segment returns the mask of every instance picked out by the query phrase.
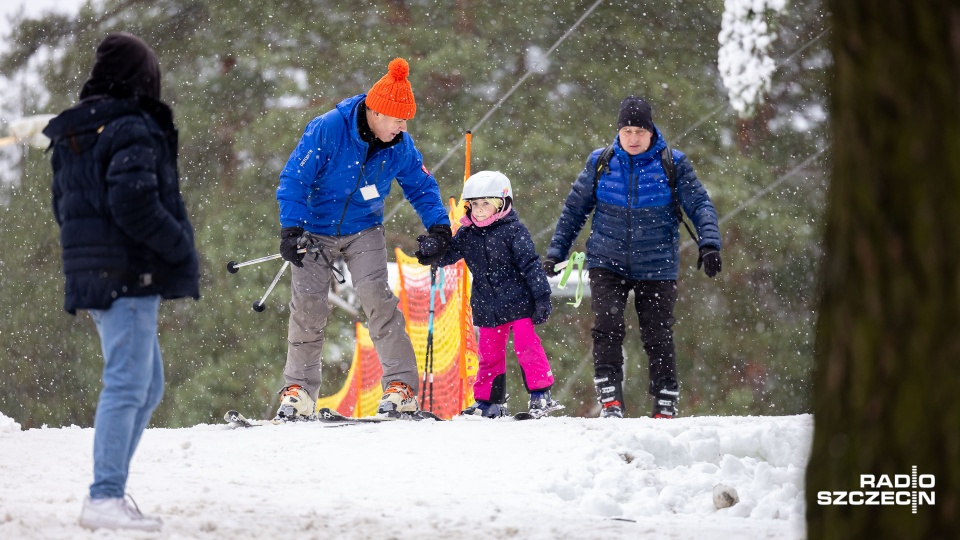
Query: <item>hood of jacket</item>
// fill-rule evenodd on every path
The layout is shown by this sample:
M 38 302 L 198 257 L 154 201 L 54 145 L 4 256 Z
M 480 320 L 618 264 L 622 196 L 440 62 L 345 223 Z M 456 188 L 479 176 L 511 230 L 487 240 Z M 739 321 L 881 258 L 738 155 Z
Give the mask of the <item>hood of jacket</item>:
M 118 98 L 137 96 L 147 96 L 157 100 L 161 98 L 160 81 L 161 77 L 158 57 L 154 51 L 142 40 L 136 36 L 123 32 L 116 32 L 106 36 L 96 48 L 95 61 L 90 77 L 83 86 L 79 96 L 81 100 L 94 95 L 107 95 Z

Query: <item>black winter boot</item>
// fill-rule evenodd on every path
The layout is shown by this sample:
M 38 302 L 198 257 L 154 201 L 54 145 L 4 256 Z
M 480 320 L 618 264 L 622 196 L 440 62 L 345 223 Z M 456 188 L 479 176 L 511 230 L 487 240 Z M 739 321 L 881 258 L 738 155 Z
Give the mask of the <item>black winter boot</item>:
M 623 413 L 624 407 L 623 402 L 622 379 L 622 372 L 617 372 L 610 368 L 604 367 L 600 367 L 595 370 L 595 374 L 594 381 L 598 400 L 602 407 L 600 415 L 601 418 L 623 418 Z
M 657 390 L 654 396 L 653 418 L 674 418 L 678 413 L 677 405 L 679 401 L 679 386 L 675 379 L 669 378 L 664 378 L 657 382 L 656 386 Z

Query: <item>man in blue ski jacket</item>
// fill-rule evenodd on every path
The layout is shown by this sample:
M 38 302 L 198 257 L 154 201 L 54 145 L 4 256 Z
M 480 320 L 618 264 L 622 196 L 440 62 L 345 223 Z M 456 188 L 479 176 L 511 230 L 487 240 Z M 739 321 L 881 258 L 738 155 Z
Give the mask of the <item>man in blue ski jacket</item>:
M 566 258 L 590 213 L 594 213 L 586 253 L 595 323 L 592 330 L 595 383 L 602 417 L 622 417 L 624 412 L 622 346 L 625 334 L 625 309 L 629 291 L 634 291 L 642 341 L 649 360 L 649 391 L 654 397 L 653 417 L 670 418 L 676 415 L 679 395 L 672 327 L 679 268 L 679 204 L 693 222 L 699 236 L 698 269 L 702 266 L 709 278 L 721 271 L 721 242 L 716 211 L 707 193 L 684 154 L 676 149 L 669 152 L 675 174 L 675 189 L 671 185 L 662 153 L 668 145 L 652 120 L 652 108 L 645 100 L 630 95 L 622 101 L 618 115 L 618 134 L 612 144 L 608 163 L 598 163 L 606 149 L 596 149 L 591 154 L 569 193 L 543 263 L 548 276 L 556 275 L 555 265 Z
M 428 232 L 430 250 L 423 254 L 430 261 L 442 256 L 451 238 L 450 224 L 436 181 L 423 164 L 423 158 L 407 131 L 407 121 L 414 117 L 416 107 L 405 60 L 398 58 L 390 62 L 387 73 L 366 93 L 345 99 L 333 109 L 311 121 L 281 173 L 277 196 L 281 229 L 280 251 L 284 259 L 294 264 L 288 333 L 288 350 L 278 418 L 291 419 L 312 416 L 321 380 L 321 358 L 325 327 L 330 311 L 327 297 L 335 271 L 331 263 L 342 256 L 352 277 L 353 285 L 369 321 L 369 332 L 382 366 L 384 391 L 377 414 L 390 415 L 419 411 L 417 363 L 398 300 L 388 285 L 387 256 L 383 227 L 384 203 L 395 178 Z

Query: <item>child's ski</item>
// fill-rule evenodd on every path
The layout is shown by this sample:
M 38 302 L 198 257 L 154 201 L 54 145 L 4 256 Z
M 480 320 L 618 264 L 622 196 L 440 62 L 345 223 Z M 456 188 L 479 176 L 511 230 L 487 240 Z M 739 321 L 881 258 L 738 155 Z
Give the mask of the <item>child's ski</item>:
M 524 420 L 539 419 L 547 416 L 552 412 L 563 409 L 565 406 L 557 404 L 558 405 L 544 409 L 535 409 L 528 412 L 524 412 L 522 411 L 514 414 L 513 418 L 519 421 Z

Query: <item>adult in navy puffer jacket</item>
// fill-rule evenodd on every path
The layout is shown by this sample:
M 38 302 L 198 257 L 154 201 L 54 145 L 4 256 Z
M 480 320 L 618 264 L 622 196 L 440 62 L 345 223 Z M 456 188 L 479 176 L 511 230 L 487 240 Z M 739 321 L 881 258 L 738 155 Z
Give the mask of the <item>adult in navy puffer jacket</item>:
M 130 89 L 114 85 L 99 89 L 95 80 L 87 85 L 79 103 L 51 120 L 43 133 L 52 140 L 53 192 L 53 214 L 61 229 L 63 269 L 66 280 L 64 309 L 73 315 L 80 309 L 108 309 L 118 297 L 158 295 L 165 299 L 188 297 L 199 298 L 199 265 L 194 243 L 194 232 L 180 193 L 177 162 L 178 138 L 170 107 L 147 93 L 132 94 Z
M 604 149 L 596 149 L 590 155 L 567 198 L 544 261 L 544 267 L 548 275 L 556 275 L 554 265 L 565 259 L 590 213 L 594 214 L 586 249 L 595 322 L 592 332 L 596 388 L 603 408 L 601 416 L 622 417 L 624 408 L 622 388 L 623 372 L 624 309 L 630 290 L 634 291 L 642 341 L 649 360 L 650 392 L 655 398 L 654 417 L 673 417 L 679 396 L 672 329 L 674 305 L 677 297 L 676 282 L 679 271 L 679 219 L 660 153 L 668 146 L 652 119 L 652 108 L 645 100 L 630 95 L 621 104 L 618 116 L 618 133 L 608 165 L 595 181 L 598 160 Z M 671 152 L 676 172 L 676 199 L 696 228 L 699 238 L 700 257 L 698 263 L 710 278 L 721 270 L 721 242 L 716 211 L 707 193 L 684 154 L 676 149 Z
M 83 506 L 79 523 L 87 528 L 161 530 L 161 519 L 143 515 L 124 493 L 130 462 L 141 436 L 164 392 L 163 364 L 157 332 L 160 299 L 199 297 L 199 267 L 193 232 L 180 192 L 177 165 L 177 135 L 170 108 L 160 101 L 160 62 L 152 49 L 136 36 L 113 32 L 98 45 L 91 76 L 80 91 L 80 103 L 51 120 L 43 132 L 52 140 L 53 214 L 60 228 L 65 285 L 65 309 L 70 313 L 88 309 L 100 337 L 104 357 L 103 382 L 94 420 L 93 480 Z

